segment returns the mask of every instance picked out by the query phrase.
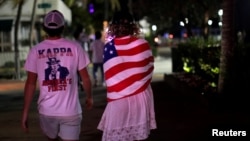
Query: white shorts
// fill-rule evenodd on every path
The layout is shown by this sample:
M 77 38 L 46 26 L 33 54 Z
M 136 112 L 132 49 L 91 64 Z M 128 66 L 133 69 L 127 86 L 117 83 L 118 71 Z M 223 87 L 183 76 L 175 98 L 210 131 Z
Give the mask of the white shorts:
M 40 125 L 40 126 L 44 134 L 50 138 L 53 139 L 57 138 L 58 136 L 62 139 L 67 140 L 79 140 L 80 133 L 81 127 L 82 115 L 71 116 L 67 117 L 62 117 L 48 116 L 40 114 L 39 113 Z

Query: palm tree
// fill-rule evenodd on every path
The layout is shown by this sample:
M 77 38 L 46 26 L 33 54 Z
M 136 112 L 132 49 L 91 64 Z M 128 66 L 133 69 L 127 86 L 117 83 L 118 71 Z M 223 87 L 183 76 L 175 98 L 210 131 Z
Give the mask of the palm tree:
M 7 1 L 5 0 L 0 0 L 0 6 Z
M 219 98 L 223 98 L 218 101 L 227 107 L 231 110 L 243 111 L 247 111 L 250 104 L 249 101 L 249 87 L 250 71 L 249 62 L 250 46 L 247 40 L 247 38 L 242 40 L 238 40 L 238 35 L 236 34 L 240 31 L 245 31 L 247 36 L 249 35 L 248 30 L 249 27 L 247 23 L 243 23 L 245 19 L 249 18 L 250 15 L 244 13 L 250 7 L 246 6 L 250 2 L 247 0 L 238 1 L 236 0 L 223 0 L 223 15 L 222 20 L 223 24 L 222 29 L 221 55 L 220 62 L 220 71 L 218 84 L 218 88 Z M 243 21 L 239 18 L 239 14 L 242 16 Z M 247 26 L 241 26 L 245 24 Z M 241 11 L 242 13 L 237 13 Z
M 233 11 L 234 5 L 234 0 L 224 0 L 223 3 L 223 13 L 222 20 L 223 24 L 222 27 L 222 36 L 221 49 L 220 66 L 220 70 L 218 86 L 218 93 L 223 94 L 225 93 L 226 89 L 229 85 L 230 81 L 228 80 L 230 75 L 228 70 L 230 69 L 232 64 L 229 63 L 233 62 L 231 60 L 233 53 L 234 43 L 234 39 L 232 35 L 234 34 L 233 27 L 233 20 L 232 15 L 234 15 Z
M 119 0 L 110 0 L 111 8 L 113 11 L 117 9 L 118 10 L 122 9 L 121 8 Z
M 29 36 L 30 48 L 33 46 L 33 39 L 32 36 L 33 38 L 32 34 L 34 29 L 35 19 L 36 11 L 35 13 L 36 9 L 35 11 L 36 8 L 37 0 L 34 0 L 33 5 L 32 14 L 31 19 L 31 23 Z
M 68 7 L 72 7 L 74 4 L 75 2 L 76 4 L 76 0 L 64 0 L 64 2 Z M 82 0 L 82 2 L 86 1 L 88 0 Z
M 221 48 L 220 67 L 220 71 L 218 85 L 218 93 L 221 94 L 230 93 L 230 87 L 233 87 L 233 82 L 231 81 L 230 80 L 232 74 L 233 68 L 233 62 L 234 55 L 236 44 L 235 46 L 234 27 L 234 10 L 235 0 L 223 0 L 223 6 L 222 4 L 223 9 L 223 13 L 222 20 L 223 23 L 222 28 L 222 37 Z
M 110 2 L 112 12 L 113 11 L 118 10 L 118 12 L 121 8 L 119 0 L 109 0 Z M 108 20 L 109 14 L 108 16 L 109 11 L 108 13 L 109 9 L 109 5 L 108 0 L 104 0 L 105 7 L 104 20 Z
M 17 14 L 15 23 L 14 36 L 14 41 L 15 57 L 15 67 L 16 79 L 20 80 L 19 79 L 21 78 L 20 73 L 20 59 L 19 55 L 18 40 L 18 30 L 22 10 L 22 7 L 25 0 L 15 0 L 14 3 L 14 7 L 18 6 Z

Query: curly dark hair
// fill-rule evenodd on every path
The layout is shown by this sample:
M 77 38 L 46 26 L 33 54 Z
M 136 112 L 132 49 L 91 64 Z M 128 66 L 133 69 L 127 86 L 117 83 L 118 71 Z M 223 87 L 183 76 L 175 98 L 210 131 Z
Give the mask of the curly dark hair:
M 113 18 L 110 24 L 109 25 L 108 31 L 108 35 L 117 37 L 128 36 L 126 35 L 138 36 L 140 34 L 140 30 L 139 26 L 135 23 L 133 16 L 128 12 L 119 11 L 121 12 L 115 12 Z

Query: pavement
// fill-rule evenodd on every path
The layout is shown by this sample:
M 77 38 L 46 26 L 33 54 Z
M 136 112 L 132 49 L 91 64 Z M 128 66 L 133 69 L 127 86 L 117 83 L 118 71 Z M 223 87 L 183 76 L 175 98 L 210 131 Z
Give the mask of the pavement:
M 218 139 L 224 140 L 225 137 L 219 137 L 212 136 L 213 128 L 223 132 L 232 131 L 233 132 L 246 131 L 248 137 L 234 137 L 235 140 L 239 141 L 249 139 L 250 131 L 250 112 L 246 111 L 236 111 L 224 110 L 225 105 L 221 104 L 214 104 L 213 100 L 208 99 L 202 95 L 197 94 L 190 91 L 180 90 L 182 84 L 177 84 L 173 87 L 173 82 L 166 76 L 171 75 L 171 59 L 160 56 L 156 58 L 154 75 L 153 76 L 153 80 L 151 84 L 154 92 L 155 110 L 157 125 L 157 129 L 151 131 L 149 138 L 145 141 L 211 141 Z M 20 123 L 22 104 L 23 106 L 23 90 L 25 81 L 9 80 L 0 80 L 0 141 L 47 141 L 42 134 L 41 134 L 37 115 L 36 102 L 38 94 L 38 89 L 36 92 L 30 111 L 29 123 L 30 131 L 27 135 L 21 129 Z M 102 132 L 96 129 L 102 114 L 106 105 L 106 91 L 105 87 L 100 86 L 93 89 L 94 103 L 94 107 L 90 110 L 86 110 L 83 102 L 83 120 L 80 141 L 101 141 Z M 84 91 L 79 90 L 80 94 L 79 95 L 82 103 L 84 100 Z

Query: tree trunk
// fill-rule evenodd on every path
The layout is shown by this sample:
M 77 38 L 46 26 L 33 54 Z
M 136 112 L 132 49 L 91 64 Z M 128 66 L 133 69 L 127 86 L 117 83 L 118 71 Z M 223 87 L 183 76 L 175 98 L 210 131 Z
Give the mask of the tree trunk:
M 233 70 L 233 63 L 234 53 L 236 45 L 236 40 L 234 31 L 234 8 L 235 0 L 223 0 L 223 10 L 222 23 L 223 21 L 222 30 L 222 36 L 221 49 L 220 66 L 220 70 L 218 86 L 218 93 L 222 95 L 231 93 L 230 92 L 231 87 L 232 89 L 233 84 L 232 80 L 229 78 L 233 78 L 231 76 Z
M 32 48 L 33 44 L 33 36 L 34 38 L 33 34 L 35 21 L 36 9 L 35 11 L 36 7 L 37 0 L 34 0 L 32 12 L 31 20 L 30 31 L 29 36 L 30 48 Z
M 17 16 L 16 19 L 15 24 L 14 39 L 15 44 L 14 42 L 15 47 L 14 45 L 15 51 L 15 67 L 16 79 L 20 80 L 19 79 L 21 78 L 20 73 L 20 58 L 19 54 L 18 41 L 18 31 L 19 23 L 21 15 L 22 10 L 22 6 L 24 2 L 24 0 L 20 0 L 20 2 L 18 6 Z
M 221 98 L 220 102 L 222 102 L 225 107 L 224 108 L 237 111 L 237 112 L 242 111 L 248 111 L 248 107 L 250 106 L 249 99 L 249 90 L 250 68 L 249 61 L 250 47 L 248 43 L 243 43 L 238 42 L 236 33 L 243 32 L 247 29 L 245 29 L 240 26 L 240 29 L 237 29 L 237 26 L 246 24 L 244 20 L 249 18 L 250 15 L 248 15 L 244 12 L 250 7 L 244 6 L 250 1 L 248 0 L 239 1 L 235 0 L 223 0 L 223 15 L 222 19 L 223 24 L 222 29 L 222 42 L 220 66 L 220 70 L 218 86 L 218 92 Z M 237 13 L 238 10 L 242 11 L 244 13 Z M 243 19 L 242 22 L 239 17 Z M 249 27 L 249 24 L 246 25 Z

